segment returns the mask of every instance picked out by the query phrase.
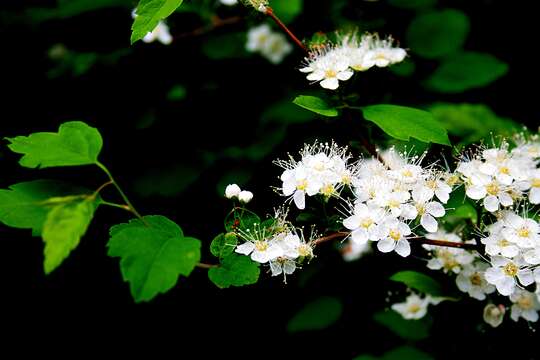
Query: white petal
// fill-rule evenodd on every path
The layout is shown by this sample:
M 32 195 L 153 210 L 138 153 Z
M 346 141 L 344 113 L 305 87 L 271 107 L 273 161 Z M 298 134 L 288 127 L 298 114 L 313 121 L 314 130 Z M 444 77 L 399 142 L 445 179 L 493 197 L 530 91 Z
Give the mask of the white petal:
M 365 229 L 361 228 L 352 232 L 352 239 L 355 243 L 359 245 L 364 244 L 368 241 L 369 238 L 369 234 L 368 233 Z
M 305 209 L 305 195 L 304 191 L 297 190 L 294 194 L 293 197 L 294 202 L 298 209 L 302 210 Z
M 513 200 L 511 196 L 507 193 L 506 192 L 502 192 L 498 194 L 499 202 L 500 200 L 501 205 L 506 206 L 504 207 L 510 206 L 513 204 Z
M 522 285 L 527 286 L 533 283 L 534 281 L 534 279 L 533 274 L 531 270 L 523 270 L 519 272 L 517 276 L 519 280 Z
M 396 253 L 403 257 L 407 257 L 411 252 L 411 250 L 409 242 L 407 240 L 401 239 L 403 240 L 399 240 L 396 245 L 395 248 Z
M 239 253 L 244 255 L 248 255 L 255 249 L 255 245 L 251 242 L 244 242 L 246 243 L 237 246 L 235 250 L 236 253 Z
M 337 74 L 337 78 L 342 81 L 346 81 L 346 80 L 350 79 L 353 74 L 353 72 L 351 71 L 342 71 Z
M 346 228 L 350 230 L 354 230 L 358 228 L 360 224 L 360 220 L 358 216 L 353 215 L 345 219 L 344 218 L 343 224 Z
M 513 292 L 515 288 L 515 281 L 514 279 L 509 277 L 505 277 L 503 280 L 499 281 L 496 285 L 497 289 L 501 295 L 508 296 L 513 293 Z
M 396 242 L 388 237 L 377 242 L 377 247 L 381 252 L 386 253 L 390 252 L 394 250 L 396 246 Z
M 497 197 L 492 195 L 488 195 L 490 196 L 485 197 L 483 203 L 485 209 L 491 212 L 494 212 L 498 210 L 499 206 L 499 201 Z
M 331 90 L 334 90 L 338 88 L 339 87 L 339 83 L 337 78 L 329 78 L 320 82 L 320 84 L 323 88 Z
M 432 233 L 437 231 L 438 227 L 438 224 L 436 220 L 432 216 L 428 214 L 423 214 L 425 215 L 422 215 L 420 223 L 424 228 L 427 231 Z
M 445 210 L 441 203 L 435 202 L 428 202 L 430 203 L 426 204 L 426 210 L 427 212 L 435 217 L 441 217 L 445 215 Z
M 470 186 L 466 191 L 466 195 L 470 198 L 476 200 L 483 199 L 486 195 L 486 189 L 482 186 Z

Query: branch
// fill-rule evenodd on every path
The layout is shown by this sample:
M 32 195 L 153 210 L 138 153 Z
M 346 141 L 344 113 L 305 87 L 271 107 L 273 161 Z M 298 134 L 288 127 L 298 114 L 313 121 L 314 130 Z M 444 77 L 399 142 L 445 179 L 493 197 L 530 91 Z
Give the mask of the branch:
M 267 6 L 266 8 L 265 15 L 269 16 L 290 38 L 296 45 L 304 51 L 304 52 L 309 53 L 309 52 L 308 48 L 304 45 L 302 41 L 300 41 L 288 27 L 276 16 L 271 7 Z
M 208 269 L 215 268 L 219 267 L 219 265 L 215 264 L 199 263 L 195 265 L 196 267 L 204 269 Z

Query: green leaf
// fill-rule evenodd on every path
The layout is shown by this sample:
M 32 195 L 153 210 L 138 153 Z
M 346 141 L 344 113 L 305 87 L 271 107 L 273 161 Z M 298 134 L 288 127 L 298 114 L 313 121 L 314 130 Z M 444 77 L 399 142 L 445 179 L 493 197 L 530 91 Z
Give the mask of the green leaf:
M 272 0 L 271 3 L 272 8 L 275 13 L 283 22 L 288 23 L 292 21 L 302 12 L 303 4 L 303 0 Z
M 405 9 L 422 9 L 430 7 L 432 7 L 436 4 L 437 0 L 389 0 L 389 4 L 395 7 Z
M 445 10 L 423 13 L 419 15 L 412 21 L 407 30 L 407 44 L 411 51 L 425 58 L 439 58 L 457 51 L 462 47 L 466 39 L 470 29 L 470 21 L 466 14 L 460 11 L 452 9 L 445 9 Z
M 484 139 L 492 138 L 492 135 L 499 135 L 509 137 L 521 130 L 521 126 L 510 119 L 497 116 L 489 107 L 483 104 L 470 104 L 464 103 L 460 104 L 442 103 L 438 103 L 427 108 L 434 116 L 439 121 L 444 125 L 450 134 L 461 138 L 460 145 L 466 145 Z
M 474 223 L 476 223 L 478 219 L 478 215 L 475 207 L 471 201 L 466 197 L 463 187 L 458 188 L 460 189 L 455 190 L 451 193 L 450 197 L 445 207 L 448 209 L 445 215 L 445 219 L 451 220 L 456 219 L 470 219 Z
M 79 243 L 81 238 L 85 233 L 92 219 L 98 203 L 91 199 L 87 200 L 62 203 L 52 208 L 47 215 L 43 228 L 42 236 L 45 244 L 44 255 L 45 255 L 44 270 L 48 274 L 58 267 L 70 253 Z
M 173 86 L 169 91 L 167 95 L 167 99 L 170 101 L 179 101 L 184 99 L 187 95 L 187 89 L 182 85 L 178 84 L 178 85 Z
M 319 298 L 314 301 L 309 303 L 289 320 L 287 327 L 287 331 L 291 333 L 310 330 L 322 330 L 334 324 L 341 317 L 343 305 L 339 299 L 325 296 Z
M 259 216 L 255 213 L 251 211 L 244 208 L 235 208 L 235 210 L 228 214 L 225 220 L 225 230 L 228 232 L 233 232 L 238 229 L 246 231 L 253 231 L 254 227 L 261 225 L 261 220 Z
M 508 65 L 489 54 L 474 52 L 463 52 L 445 59 L 430 77 L 426 81 L 426 86 L 431 89 L 443 93 L 459 93 L 471 89 L 486 86 L 503 76 L 508 72 Z
M 327 103 L 327 102 L 320 98 L 313 96 L 300 95 L 296 97 L 293 101 L 293 103 L 303 108 L 324 116 L 330 117 L 334 117 L 339 115 L 338 110 Z
M 74 194 L 80 194 L 87 197 L 90 191 L 61 182 L 48 180 L 35 180 L 37 181 L 24 182 L 12 185 L 7 189 L 0 189 L 0 221 L 6 225 L 11 227 L 25 229 L 32 229 L 33 234 L 38 236 L 42 233 L 43 225 L 52 206 L 60 204 L 59 198 Z
M 429 330 L 432 324 L 431 318 L 425 317 L 419 320 L 406 320 L 399 314 L 392 310 L 386 310 L 375 313 L 373 317 L 376 322 L 384 326 L 402 338 L 415 341 L 425 339 L 429 337 Z
M 30 168 L 43 168 L 61 166 L 73 166 L 94 164 L 96 163 L 103 144 L 102 138 L 98 130 L 80 121 L 64 122 L 59 128 L 58 133 L 43 132 L 30 134 L 29 136 L 18 136 L 14 138 L 6 138 L 11 143 L 8 146 L 13 152 L 25 155 L 20 160 L 19 165 Z
M 443 292 L 441 287 L 439 283 L 430 277 L 424 274 L 414 271 L 400 271 L 391 276 L 390 280 L 397 282 L 403 283 L 410 288 L 417 290 L 423 293 L 429 294 L 436 297 L 442 296 Z
M 164 216 L 155 215 L 143 217 L 144 221 L 138 219 L 132 220 L 128 223 L 113 226 L 110 230 L 110 239 L 108 243 L 108 255 L 112 257 L 121 257 L 120 266 L 124 280 L 129 282 L 132 295 L 136 302 L 148 301 L 154 298 L 157 294 L 167 292 L 176 284 L 180 275 L 188 277 L 200 259 L 200 250 L 201 244 L 199 240 L 189 237 L 184 237 L 182 230 L 178 225 Z
M 237 244 L 237 238 L 236 234 L 232 233 L 227 233 L 225 234 L 221 234 L 215 237 L 212 242 L 210 246 L 210 250 L 213 255 L 219 258 L 223 258 L 228 256 L 232 254 Z
M 409 346 L 402 346 L 387 352 L 380 357 L 375 357 L 371 355 L 361 355 L 354 358 L 353 360 L 432 360 L 433 358 L 428 354 L 413 347 Z
M 224 258 L 223 258 L 219 267 L 209 269 L 208 274 L 209 279 L 217 286 L 220 288 L 228 288 L 231 286 L 241 286 L 253 284 L 257 282 L 259 277 L 260 271 L 258 263 L 252 261 L 249 257 L 232 254 Z
M 158 24 L 159 21 L 165 19 L 171 14 L 182 4 L 183 0 L 140 0 L 136 10 L 137 15 L 135 18 L 131 28 L 132 29 L 131 42 L 132 44 L 141 39 L 149 33 L 153 31 Z
M 431 113 L 421 110 L 402 106 L 382 104 L 380 105 L 374 105 L 361 108 L 365 119 L 374 123 L 380 127 L 385 133 L 397 139 L 407 141 L 412 137 L 424 142 L 431 142 L 446 145 L 450 145 L 447 133 L 444 127 L 435 119 Z

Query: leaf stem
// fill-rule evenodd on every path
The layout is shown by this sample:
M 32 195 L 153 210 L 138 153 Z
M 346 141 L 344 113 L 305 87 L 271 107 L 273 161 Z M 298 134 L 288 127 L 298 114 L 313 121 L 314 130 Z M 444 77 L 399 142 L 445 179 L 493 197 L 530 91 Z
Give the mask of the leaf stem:
M 195 266 L 199 268 L 206 269 L 216 268 L 220 266 L 216 264 L 199 263 L 198 262 Z
M 309 53 L 308 49 L 294 34 L 279 18 L 273 11 L 272 7 L 267 6 L 266 9 L 265 14 L 273 20 L 290 38 L 297 46 L 301 48 L 304 52 Z
M 114 185 L 118 192 L 121 196 L 127 206 L 129 211 L 131 212 L 138 218 L 146 224 L 146 222 L 144 219 L 136 209 L 131 202 L 127 196 L 119 185 L 114 178 L 111 173 L 107 168 L 107 167 L 98 161 L 96 164 L 98 167 L 102 169 L 109 178 L 110 182 Z
M 131 212 L 131 210 L 128 205 L 123 204 L 119 204 L 106 201 L 101 201 L 100 205 L 104 205 L 113 207 L 118 208 Z

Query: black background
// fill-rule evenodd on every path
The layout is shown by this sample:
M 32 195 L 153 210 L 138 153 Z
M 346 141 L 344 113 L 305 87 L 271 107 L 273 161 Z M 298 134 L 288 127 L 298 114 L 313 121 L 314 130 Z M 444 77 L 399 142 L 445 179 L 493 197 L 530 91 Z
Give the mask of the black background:
M 177 287 L 147 304 L 133 304 L 127 284 L 122 281 L 117 259 L 107 258 L 105 247 L 109 225 L 128 220 L 126 215 L 109 208 L 100 210 L 84 240 L 59 269 L 46 278 L 42 270 L 42 243 L 25 232 L 0 226 L 0 325 L 3 329 L 1 354 L 18 339 L 27 343 L 16 350 L 23 353 L 35 350 L 79 356 L 89 353 L 111 354 L 159 352 L 177 358 L 203 358 L 216 353 L 242 358 L 281 358 L 327 356 L 343 360 L 365 352 L 379 354 L 405 342 L 371 321 L 371 314 L 387 306 L 388 291 L 402 290 L 384 279 L 399 269 L 423 269 L 422 261 L 390 255 L 369 256 L 357 263 L 344 263 L 330 243 L 318 248 L 316 260 L 303 273 L 292 277 L 287 285 L 265 274 L 258 285 L 239 289 L 219 290 L 206 279 L 206 272 L 197 268 L 189 279 L 180 279 Z M 274 67 L 258 57 L 217 62 L 205 58 L 199 50 L 201 38 L 185 39 L 168 46 L 135 44 L 132 53 L 114 66 L 99 65 L 80 77 L 64 76 L 50 81 L 45 75 L 51 64 L 46 54 L 51 45 L 60 42 L 77 51 L 109 52 L 128 45 L 131 20 L 125 9 L 99 11 L 69 19 L 32 26 L 15 18 L 24 8 L 44 3 L 8 1 L 2 19 L 11 19 L 1 26 L 2 50 L 0 133 L 1 137 L 53 130 L 63 121 L 79 118 L 99 128 L 106 142 L 101 157 L 127 190 L 143 214 L 164 214 L 180 224 L 186 233 L 201 239 L 205 245 L 221 230 L 221 220 L 229 206 L 214 190 L 223 172 L 232 167 L 254 167 L 251 163 L 220 161 L 183 194 L 169 198 L 142 198 L 132 191 L 133 181 L 142 170 L 166 164 L 199 161 L 202 151 L 218 151 L 229 144 L 249 145 L 257 134 L 254 125 L 265 105 L 283 98 L 290 88 L 300 92 L 309 85 L 296 70 L 302 54 L 291 55 L 282 66 Z M 537 16 L 531 1 L 440 1 L 440 7 L 449 6 L 461 9 L 470 16 L 472 27 L 465 48 L 490 53 L 511 65 L 509 73 L 491 86 L 457 95 L 436 95 L 426 92 L 418 82 L 433 69 L 432 64 L 419 62 L 419 73 L 411 79 L 401 79 L 385 71 L 373 71 L 355 85 L 367 104 L 385 100 L 405 104 L 423 104 L 435 101 L 486 103 L 497 113 L 533 127 L 538 127 Z M 432 336 L 417 345 L 439 359 L 479 356 L 498 359 L 508 352 L 516 359 L 539 358 L 537 334 L 522 321 L 516 325 L 510 320 L 494 331 L 481 324 L 481 303 L 468 299 L 458 303 L 444 303 L 433 309 L 434 324 Z M 285 333 L 287 320 L 305 303 L 323 294 L 342 298 L 345 310 L 342 319 L 326 331 L 294 335 Z M 2 187 L 38 177 L 67 179 L 94 188 L 106 179 L 93 167 L 27 171 L 16 166 L 17 157 L 2 148 L 0 160 Z M 404 40 L 404 29 L 414 14 L 379 3 L 350 0 L 346 16 L 387 19 L 382 30 Z M 319 137 L 350 140 L 351 123 L 320 123 L 290 126 L 285 142 L 276 149 L 275 157 L 294 151 L 308 138 Z M 258 167 L 248 187 L 256 194 L 252 206 L 263 214 L 280 201 L 268 186 L 277 184 L 278 170 L 268 157 Z M 302 36 L 333 29 L 324 10 L 329 2 L 306 1 L 305 12 L 290 26 Z M 166 101 L 167 92 L 176 82 L 187 85 L 188 98 L 179 104 Z M 181 14 L 172 24 L 173 33 L 187 31 L 201 24 Z M 152 110 L 158 120 L 148 129 L 138 130 L 135 123 Z M 213 261 L 206 249 L 202 259 Z M 243 29 L 247 25 L 240 23 L 232 28 Z

